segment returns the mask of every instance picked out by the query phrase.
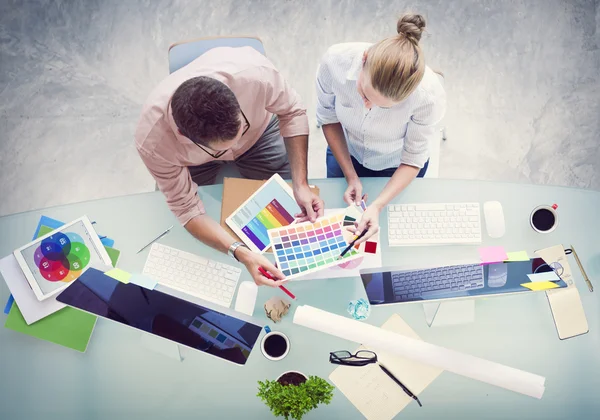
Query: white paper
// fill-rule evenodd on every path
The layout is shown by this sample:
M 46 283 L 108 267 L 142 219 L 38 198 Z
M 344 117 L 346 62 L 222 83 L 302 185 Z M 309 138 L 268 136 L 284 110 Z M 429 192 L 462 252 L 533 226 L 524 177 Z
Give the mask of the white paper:
M 310 306 L 304 305 L 297 308 L 294 316 L 293 323 L 303 326 L 364 345 L 377 351 L 384 351 L 419 362 L 500 387 L 537 398 L 541 398 L 544 392 L 544 377 L 431 344 L 410 338 L 364 323 L 318 309 Z
M 461 325 L 473 323 L 475 318 L 475 299 L 469 299 L 467 300 L 461 300 L 442 302 L 438 308 L 432 323 L 430 327 L 438 327 L 454 325 Z
M 425 318 L 427 325 L 431 327 L 434 320 L 437 312 L 440 305 L 440 303 L 436 302 L 433 302 L 429 303 L 423 303 L 424 315 L 425 313 Z
M 417 404 L 375 364 L 362 367 L 354 367 L 340 366 L 333 371 L 329 378 L 334 384 L 365 417 L 370 420 L 385 420 L 394 418 L 397 414 L 409 404 Z M 417 396 L 423 392 L 427 386 L 441 374 L 442 370 L 385 352 L 377 351 L 377 359 L 412 392 Z M 410 328 L 398 314 L 391 316 L 381 328 L 405 336 L 420 340 L 419 336 Z M 356 350 L 371 349 L 361 346 Z
M 38 300 L 30 286 L 27 279 L 13 254 L 10 254 L 0 260 L 0 271 L 26 322 L 29 325 L 65 307 L 66 305 L 56 301 L 54 296 L 43 301 Z
M 528 277 L 531 282 L 544 282 L 548 281 L 553 282 L 559 281 L 561 280 L 554 271 L 549 271 L 551 272 L 546 272 L 531 274 L 527 274 Z
M 314 272 L 311 272 L 303 276 L 294 278 L 294 281 L 325 279 L 337 278 L 356 277 L 360 277 L 360 270 L 363 269 L 378 268 L 383 266 L 382 258 L 379 231 L 371 240 L 377 242 L 378 245 L 376 254 L 362 253 L 363 258 L 348 261 L 343 263 L 342 267 L 338 266 L 328 268 Z M 326 209 L 323 216 L 327 216 L 340 213 L 347 210 L 344 208 L 337 208 L 333 209 Z
M 536 251 L 536 252 L 547 264 L 551 264 L 557 261 L 563 268 L 560 278 L 568 284 L 567 288 L 554 289 L 546 291 L 556 328 L 560 339 L 566 339 L 586 333 L 590 330 L 578 290 L 574 282 L 570 265 L 567 259 L 562 244 Z

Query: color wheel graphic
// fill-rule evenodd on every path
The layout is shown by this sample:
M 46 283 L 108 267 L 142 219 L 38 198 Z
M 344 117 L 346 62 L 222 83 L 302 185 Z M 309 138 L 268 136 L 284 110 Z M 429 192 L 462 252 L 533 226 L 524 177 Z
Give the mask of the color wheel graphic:
M 89 264 L 90 258 L 90 252 L 80 235 L 70 232 L 66 233 L 57 233 L 43 240 L 34 253 L 34 261 L 39 270 L 41 275 L 47 280 L 53 282 L 61 281 L 66 283 L 71 282 L 79 277 L 85 267 Z

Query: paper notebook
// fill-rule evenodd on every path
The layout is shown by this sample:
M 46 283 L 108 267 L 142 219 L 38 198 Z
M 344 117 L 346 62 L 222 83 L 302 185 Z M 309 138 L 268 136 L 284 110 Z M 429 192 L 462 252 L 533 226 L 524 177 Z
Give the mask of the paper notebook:
M 370 420 L 383 420 L 392 419 L 410 403 L 416 404 L 412 398 L 408 397 L 400 387 L 394 382 L 374 363 L 363 367 L 354 367 L 340 366 L 333 371 L 329 377 L 334 384 L 365 417 Z M 412 392 L 417 396 L 441 374 L 443 370 L 384 352 L 376 351 L 378 360 Z M 394 314 L 383 324 L 382 329 L 420 340 L 420 338 L 399 315 Z M 370 350 L 369 348 L 362 346 L 355 350 Z M 428 402 L 422 400 L 424 405 Z
M 587 333 L 589 329 L 588 323 L 577 287 L 575 284 L 571 269 L 562 244 L 536 251 L 536 252 L 545 262 L 555 268 L 560 276 L 567 284 L 566 288 L 555 289 L 546 291 L 556 328 L 560 339 L 566 339 Z

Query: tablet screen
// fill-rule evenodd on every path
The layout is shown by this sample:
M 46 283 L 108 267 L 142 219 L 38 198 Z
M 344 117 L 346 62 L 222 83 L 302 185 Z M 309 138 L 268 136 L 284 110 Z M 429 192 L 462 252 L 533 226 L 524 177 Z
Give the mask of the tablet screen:
M 78 278 L 90 264 L 103 262 L 92 240 L 92 235 L 96 236 L 96 232 L 89 232 L 82 221 L 79 221 L 20 251 L 29 269 L 33 275 L 42 292 L 48 294 L 62 287 Z
M 261 327 L 226 314 L 190 302 L 156 290 L 150 290 L 131 283 L 124 284 L 91 267 L 76 281 L 57 296 L 57 300 L 68 305 L 159 336 L 167 339 L 241 365 L 245 364 L 261 332 Z

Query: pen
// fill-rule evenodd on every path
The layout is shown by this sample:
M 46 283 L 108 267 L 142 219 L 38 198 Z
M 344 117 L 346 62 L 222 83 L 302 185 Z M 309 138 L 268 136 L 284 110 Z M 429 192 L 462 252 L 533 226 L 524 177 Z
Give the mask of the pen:
M 275 281 L 276 279 L 271 276 L 264 268 L 260 267 L 258 268 L 259 272 L 264 276 L 270 279 Z M 296 298 L 296 296 L 286 288 L 284 286 L 280 285 L 279 288 L 284 292 L 291 298 L 295 300 Z
M 382 365 L 378 363 L 379 366 L 384 373 L 393 380 L 396 384 L 400 386 L 407 395 L 412 398 L 418 403 L 421 408 L 423 406 L 422 405 L 420 401 L 416 395 L 415 395 L 404 385 L 386 368 Z
M 577 263 L 584 278 L 584 279 L 588 286 L 589 291 L 593 293 L 593 286 L 585 271 L 577 254 L 573 246 L 571 245 L 570 247 Z
M 169 231 L 174 227 L 173 225 L 168 228 L 162 233 L 152 240 L 146 245 L 139 250 L 136 254 L 138 254 L 141 252 L 153 243 L 155 242 L 164 236 L 169 233 Z
M 351 242 L 342 252 L 337 258 L 337 260 L 339 260 L 354 246 L 356 242 L 366 234 L 367 230 L 366 229 L 359 235 L 355 236 L 355 237 Z

